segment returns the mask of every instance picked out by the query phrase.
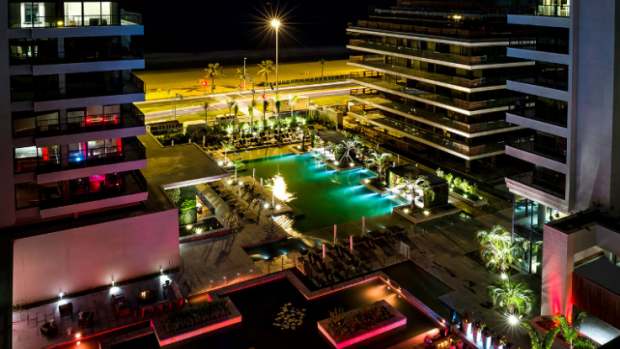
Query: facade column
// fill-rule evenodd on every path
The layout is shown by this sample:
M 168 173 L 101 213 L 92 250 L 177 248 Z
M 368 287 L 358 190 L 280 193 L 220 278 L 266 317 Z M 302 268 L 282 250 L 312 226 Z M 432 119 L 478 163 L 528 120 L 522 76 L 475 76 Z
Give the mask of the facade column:
M 542 227 L 545 225 L 547 210 L 547 206 L 543 205 L 540 203 L 538 203 L 537 218 L 537 222 L 536 222 L 538 227 Z
M 471 161 L 469 160 L 465 160 L 466 172 L 466 173 L 470 173 L 471 171 Z
M 541 316 L 547 316 L 561 314 L 568 316 L 572 315 L 572 281 L 574 265 L 575 243 L 575 234 L 567 235 L 548 226 L 545 226 L 543 236 L 543 252 L 542 277 L 542 285 Z
M 58 57 L 60 58 L 64 58 L 65 56 L 65 51 L 64 38 L 59 38 L 57 39 L 58 53 Z

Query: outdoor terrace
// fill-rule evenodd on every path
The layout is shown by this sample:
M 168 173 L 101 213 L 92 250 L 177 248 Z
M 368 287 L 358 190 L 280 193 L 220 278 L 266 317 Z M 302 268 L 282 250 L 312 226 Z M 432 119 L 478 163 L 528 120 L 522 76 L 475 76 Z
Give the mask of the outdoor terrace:
M 506 178 L 512 180 L 540 191 L 554 196 L 561 199 L 565 200 L 565 180 L 549 174 L 534 171 L 524 172 L 515 169 L 507 168 Z
M 546 110 L 532 106 L 524 108 L 519 108 L 515 105 L 510 105 L 508 113 L 516 115 L 522 117 L 558 126 L 566 128 L 567 126 L 567 109 L 554 109 L 556 110 L 550 108 Z
M 473 79 L 423 71 L 405 67 L 389 64 L 368 61 L 365 56 L 361 59 L 354 56 L 348 64 L 359 68 L 397 75 L 403 77 L 443 86 L 467 92 L 474 92 L 474 89 L 482 90 L 501 89 L 505 89 L 507 77 L 483 78 Z
M 395 133 L 415 140 L 441 150 L 448 152 L 465 159 L 471 160 L 505 153 L 505 148 L 503 142 L 488 144 L 477 146 L 470 146 L 449 140 L 431 133 L 419 130 L 416 128 L 387 118 L 383 115 L 376 113 L 367 114 L 364 116 L 349 112 L 350 115 L 363 122 Z
M 365 51 L 372 53 L 378 53 L 372 51 L 378 51 L 390 53 L 416 60 L 425 61 L 452 66 L 469 70 L 478 69 L 494 68 L 500 66 L 504 67 L 513 66 L 531 65 L 534 63 L 517 58 L 502 56 L 468 56 L 446 53 L 442 53 L 426 50 L 422 50 L 408 47 L 385 44 L 373 43 L 358 39 L 351 39 L 347 48 L 356 50 Z
M 534 135 L 530 135 L 525 137 L 514 137 L 508 136 L 508 140 L 506 145 L 523 151 L 541 156 L 565 164 L 567 155 L 566 144 L 556 144 L 554 147 L 537 142 Z
M 76 27 L 111 26 L 129 26 L 142 25 L 142 18 L 141 14 L 119 10 L 117 2 L 109 2 L 109 8 L 89 9 L 82 11 L 82 2 L 71 4 L 78 4 L 72 10 L 66 7 L 59 6 L 56 10 L 56 3 L 52 2 L 10 2 L 9 4 L 8 15 L 8 27 L 12 29 L 19 28 L 53 28 Z M 34 14 L 28 13 L 34 11 Z
M 138 60 L 143 59 L 143 49 L 133 47 L 131 48 L 125 47 L 120 49 L 100 49 L 60 52 L 52 52 L 48 54 L 36 54 L 32 56 L 28 54 L 23 50 L 18 50 L 18 52 L 12 52 L 10 56 L 10 65 L 23 65 L 27 64 L 36 65 L 64 64 L 75 63 L 81 63 L 107 61 Z
M 473 111 L 481 111 L 475 114 L 481 113 L 486 109 L 493 109 L 500 108 L 500 110 L 506 109 L 510 105 L 514 104 L 515 97 L 502 98 L 490 100 L 470 102 L 462 99 L 443 96 L 438 94 L 407 87 L 396 83 L 393 83 L 383 80 L 384 74 L 373 72 L 350 73 L 350 79 L 363 85 L 387 92 L 397 92 L 398 95 L 411 99 L 418 100 L 422 102 L 440 106 L 461 113 L 471 115 Z M 491 112 L 497 110 L 488 110 L 485 112 Z

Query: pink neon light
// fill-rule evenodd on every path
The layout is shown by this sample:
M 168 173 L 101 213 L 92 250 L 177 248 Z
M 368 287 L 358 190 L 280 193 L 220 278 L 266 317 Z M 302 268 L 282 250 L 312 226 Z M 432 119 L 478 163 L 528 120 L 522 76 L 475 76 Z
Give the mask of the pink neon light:
M 335 347 L 339 349 L 344 348 L 371 338 L 401 326 L 406 325 L 407 318 L 403 319 L 385 326 L 381 327 L 369 332 L 364 333 L 360 335 L 339 343 L 336 343 L 334 339 L 329 335 L 323 327 L 319 325 L 318 328 Z

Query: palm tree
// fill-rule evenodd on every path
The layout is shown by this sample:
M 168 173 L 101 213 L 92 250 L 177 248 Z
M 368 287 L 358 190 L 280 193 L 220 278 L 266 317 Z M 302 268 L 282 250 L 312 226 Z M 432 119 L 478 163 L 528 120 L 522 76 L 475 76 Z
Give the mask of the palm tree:
M 351 152 L 356 152 L 359 142 L 357 139 L 353 138 L 348 138 L 346 139 L 341 141 L 337 146 L 338 149 L 343 149 L 344 151 L 342 156 L 339 161 L 344 162 L 342 161 L 348 158 L 349 162 L 353 162 L 353 160 L 350 155 Z
M 580 336 L 580 328 L 587 314 L 584 312 L 580 312 L 571 322 L 563 315 L 553 317 L 554 321 L 559 324 L 560 330 L 564 338 L 565 342 L 569 344 L 569 349 L 596 349 L 597 347 L 588 339 Z
M 294 115 L 294 106 L 297 101 L 298 101 L 299 97 L 298 95 L 293 96 L 289 95 L 289 104 L 291 111 L 291 117 L 295 116 Z
M 225 153 L 225 157 L 224 164 L 226 165 L 228 161 L 227 160 L 227 153 L 229 149 L 230 151 L 233 147 L 231 142 L 221 142 L 223 149 L 224 147 Z
M 267 99 L 263 99 L 263 129 L 266 129 L 267 126 L 266 121 L 266 113 L 269 109 L 269 103 Z
M 507 231 L 500 225 L 495 225 L 488 231 L 483 230 L 479 230 L 476 234 L 475 241 L 479 243 L 482 247 L 483 246 L 489 243 L 509 242 L 512 241 L 511 234 Z
M 528 331 L 531 341 L 531 345 L 532 349 L 551 349 L 554 342 L 554 338 L 560 330 L 560 328 L 556 327 L 548 331 L 541 336 L 535 328 L 528 323 L 523 323 L 523 325 Z
M 269 60 L 263 61 L 257 65 L 261 68 L 260 69 L 257 74 L 265 78 L 265 86 L 267 86 L 269 78 L 269 74 L 270 75 L 275 73 L 275 69 L 273 66 L 273 61 Z
M 424 197 L 430 196 L 430 201 L 433 201 L 435 197 L 435 193 L 432 189 L 430 182 L 427 176 L 420 175 L 417 173 L 413 174 L 408 174 L 402 178 L 404 185 L 404 187 L 399 196 L 400 197 L 410 194 L 412 195 L 411 206 L 411 211 L 416 210 L 415 201 L 417 194 L 418 189 L 422 190 Z
M 320 61 L 319 59 L 319 63 L 321 64 L 322 73 L 321 71 L 321 78 L 323 81 L 324 74 L 324 70 L 326 61 L 325 59 L 321 59 Z
M 373 165 L 377 167 L 378 179 L 381 183 L 382 181 L 382 175 L 383 171 L 387 164 L 388 159 L 391 159 L 392 155 L 393 154 L 387 153 L 383 153 L 381 154 L 374 150 L 370 153 L 371 158 L 366 159 L 366 161 L 369 166 L 373 166 Z
M 235 168 L 235 183 L 237 180 L 237 169 L 241 167 L 245 167 L 245 164 L 243 163 L 243 159 L 239 158 L 233 161 L 233 165 Z
M 252 124 L 253 118 L 254 110 L 257 106 L 257 102 L 254 97 L 254 94 L 252 97 L 252 100 L 249 106 L 248 107 L 249 123 Z
M 212 88 L 215 88 L 215 84 L 214 82 L 215 78 L 224 77 L 225 77 L 225 75 L 223 71 L 223 67 L 218 63 L 211 63 L 213 64 L 209 64 L 207 69 L 205 69 L 205 78 L 208 79 L 210 78 L 212 81 Z
M 208 110 L 210 106 L 211 100 L 207 100 L 203 102 L 203 106 L 205 117 L 204 116 L 205 123 L 209 124 L 208 123 Z
M 503 273 L 507 272 L 509 268 L 509 265 L 513 263 L 515 256 L 519 250 L 520 245 L 510 242 L 506 242 L 502 240 L 496 243 L 489 243 L 485 244 L 482 250 L 482 257 L 487 260 L 486 266 L 489 268 L 498 269 Z
M 489 294 L 492 299 L 494 306 L 498 306 L 507 311 L 506 315 L 513 316 L 525 315 L 531 311 L 534 300 L 534 293 L 530 290 L 529 290 L 525 284 L 506 281 L 499 286 L 494 286 L 492 285 L 488 286 L 488 290 Z

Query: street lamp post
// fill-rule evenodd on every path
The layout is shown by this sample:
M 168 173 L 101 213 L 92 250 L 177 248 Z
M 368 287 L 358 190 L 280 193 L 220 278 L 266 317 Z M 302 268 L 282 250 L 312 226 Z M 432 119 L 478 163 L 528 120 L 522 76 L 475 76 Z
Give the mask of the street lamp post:
M 244 93 L 246 90 L 246 62 L 247 58 L 244 58 L 244 62 L 243 79 L 243 87 Z
M 280 20 L 275 19 L 271 21 L 271 25 L 275 28 L 276 48 L 276 96 L 278 93 L 278 84 L 279 86 L 278 79 L 278 33 L 280 24 Z

